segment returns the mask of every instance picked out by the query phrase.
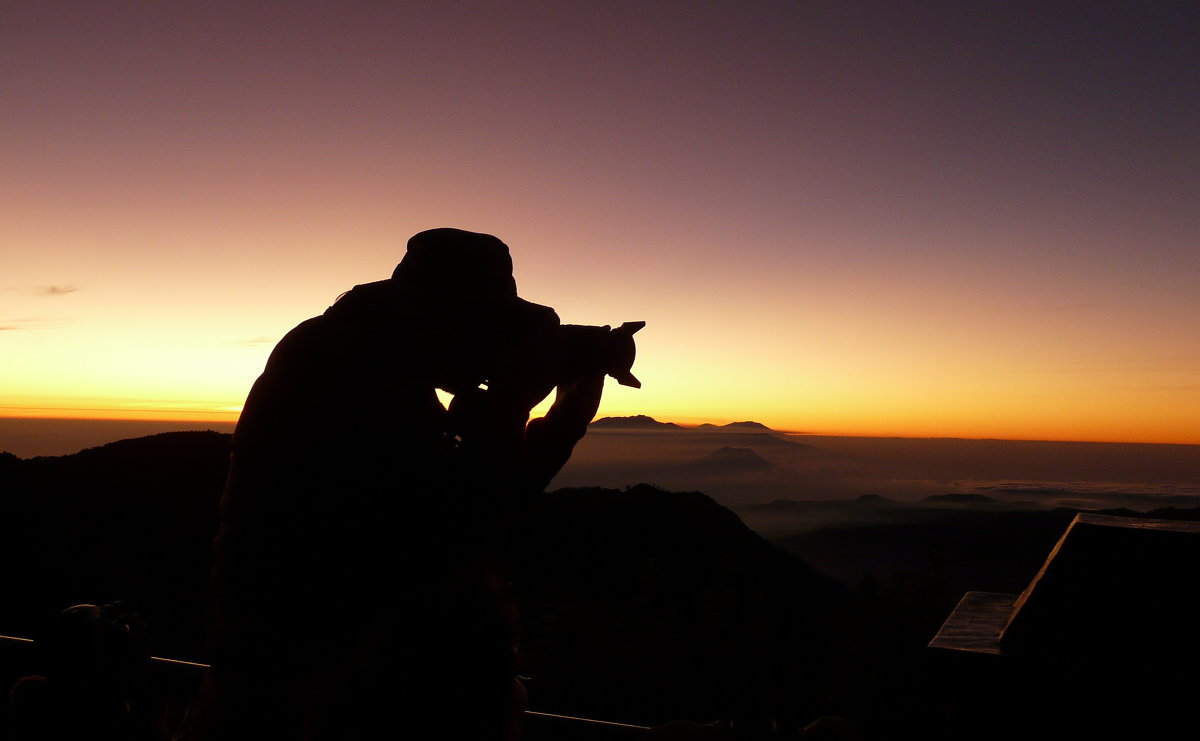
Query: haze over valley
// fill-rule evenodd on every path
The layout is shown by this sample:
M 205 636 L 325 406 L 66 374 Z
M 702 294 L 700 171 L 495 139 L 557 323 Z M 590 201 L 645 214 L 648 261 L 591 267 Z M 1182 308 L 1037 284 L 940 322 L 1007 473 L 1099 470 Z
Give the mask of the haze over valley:
M 670 490 L 699 490 L 738 512 L 751 527 L 774 532 L 780 519 L 790 521 L 788 529 L 865 519 L 871 521 L 917 506 L 938 508 L 1083 509 L 1126 508 L 1137 511 L 1200 506 L 1200 446 L 1030 441 L 841 437 L 782 433 L 753 422 L 685 427 L 642 416 L 598 419 L 552 485 L 621 487 L 645 482 Z
M 1200 446 L 1193 445 L 821 436 L 780 432 L 753 421 L 688 427 L 641 415 L 597 418 L 551 487 L 602 487 L 619 489 L 643 483 L 669 490 L 702 492 L 735 511 L 750 526 L 766 536 L 836 525 L 893 521 L 916 511 L 1077 509 L 1084 510 L 1122 508 L 1143 512 L 1166 507 L 1187 508 L 1200 506 Z M 119 440 L 166 432 L 199 429 L 232 432 L 232 423 L 25 419 L 0 419 L 0 449 L 22 458 L 66 455 Z

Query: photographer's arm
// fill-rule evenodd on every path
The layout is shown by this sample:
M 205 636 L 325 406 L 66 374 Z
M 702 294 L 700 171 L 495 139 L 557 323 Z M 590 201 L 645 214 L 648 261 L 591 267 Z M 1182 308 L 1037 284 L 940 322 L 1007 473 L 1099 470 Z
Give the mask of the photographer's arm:
M 595 373 L 558 386 L 555 401 L 544 417 L 529 421 L 525 431 L 524 484 L 528 489 L 539 492 L 545 489 L 569 459 L 577 442 L 583 438 L 598 409 L 603 390 L 604 373 Z

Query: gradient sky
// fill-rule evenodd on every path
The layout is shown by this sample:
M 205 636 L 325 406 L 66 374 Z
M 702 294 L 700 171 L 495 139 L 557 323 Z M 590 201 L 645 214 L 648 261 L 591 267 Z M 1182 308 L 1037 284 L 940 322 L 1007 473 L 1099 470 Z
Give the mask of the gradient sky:
M 578 324 L 649 322 L 638 336 L 640 391 L 610 383 L 601 415 L 643 414 L 680 422 L 758 420 L 778 429 L 825 433 L 1200 443 L 1200 26 L 1193 2 L 548 1 L 544 2 L 5 2 L 0 18 L 0 415 L 233 418 L 275 340 L 353 285 L 388 276 L 411 233 L 449 225 L 497 234 L 513 249 L 519 292 Z

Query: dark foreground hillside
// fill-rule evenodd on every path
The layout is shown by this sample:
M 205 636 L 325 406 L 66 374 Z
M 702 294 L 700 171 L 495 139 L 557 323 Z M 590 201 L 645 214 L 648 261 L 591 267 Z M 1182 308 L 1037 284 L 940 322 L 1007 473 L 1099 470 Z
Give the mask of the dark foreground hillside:
M 647 725 L 683 718 L 699 721 L 739 719 L 743 728 L 795 729 L 823 714 L 853 719 L 867 738 L 939 738 L 943 709 L 928 673 L 926 645 L 964 590 L 1019 591 L 1060 533 L 1072 512 L 949 513 L 942 519 L 903 524 L 821 529 L 770 544 L 703 493 L 666 491 L 641 485 L 625 489 L 563 489 L 548 495 L 531 516 L 517 586 L 523 601 L 522 627 L 531 707 L 536 710 Z M 0 634 L 35 637 L 54 613 L 71 604 L 123 601 L 135 609 L 146 625 L 151 654 L 203 661 L 203 622 L 209 551 L 228 452 L 229 434 L 181 431 L 123 441 L 68 456 L 24 460 L 0 454 L 0 555 L 7 571 Z M 8 651 L 0 668 L 6 687 L 30 669 L 25 653 Z
M 844 658 L 835 647 L 854 608 L 847 591 L 797 558 L 763 541 L 730 512 L 702 494 L 668 492 L 641 485 L 624 491 L 593 489 L 562 490 L 547 497 L 530 518 L 518 587 L 524 599 L 523 632 L 532 705 L 555 712 L 649 724 L 680 718 L 711 719 L 794 715 L 798 720 L 826 710 L 837 690 Z M 179 432 L 122 441 L 69 456 L 23 460 L 8 455 L 0 459 L 2 555 L 11 572 L 0 633 L 35 637 L 53 614 L 71 604 L 123 601 L 135 609 L 146 625 L 151 654 L 202 661 L 204 605 L 210 542 L 216 527 L 216 509 L 224 479 L 230 436 L 212 432 Z
M 151 627 L 151 648 L 159 655 L 196 658 L 204 619 L 202 601 L 209 570 L 209 547 L 217 525 L 216 505 L 226 476 L 230 434 L 200 431 L 168 433 L 120 441 L 67 456 L 22 459 L 0 454 L 0 549 L 9 574 L 0 631 L 12 635 L 32 635 L 51 613 L 73 604 L 129 600 Z
M 849 591 L 795 557 L 763 541 L 732 513 L 702 494 L 664 491 L 642 485 L 625 490 L 571 489 L 552 493 L 535 517 L 535 534 L 530 538 L 525 572 L 526 634 L 532 653 L 531 704 L 564 713 L 652 725 L 679 718 L 709 721 L 737 718 L 764 724 L 772 719 L 792 726 L 823 714 L 843 711 L 862 666 L 855 667 L 861 615 Z

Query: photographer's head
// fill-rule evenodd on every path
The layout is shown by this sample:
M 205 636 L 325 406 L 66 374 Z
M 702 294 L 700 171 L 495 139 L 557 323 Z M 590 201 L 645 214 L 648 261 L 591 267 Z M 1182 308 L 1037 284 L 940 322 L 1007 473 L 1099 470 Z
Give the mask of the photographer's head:
M 442 300 L 485 301 L 503 303 L 517 300 L 516 286 L 512 274 L 513 266 L 507 245 L 495 236 L 450 228 L 439 228 L 419 232 L 408 240 L 406 253 L 392 274 L 392 281 L 405 293 L 435 301 Z
M 445 311 L 473 314 L 483 322 L 503 322 L 517 331 L 530 327 L 538 328 L 558 321 L 552 308 L 535 304 L 518 297 L 513 272 L 513 266 L 507 245 L 495 236 L 451 228 L 438 228 L 420 232 L 409 239 L 406 253 L 392 274 L 391 284 L 407 301 Z
M 472 387 L 487 379 L 488 365 L 497 354 L 513 343 L 524 343 L 531 337 L 559 325 L 559 318 L 552 308 L 518 298 L 509 249 L 506 244 L 495 236 L 451 228 L 439 228 L 420 232 L 409 239 L 406 254 L 393 272 L 391 284 L 404 303 L 428 317 L 435 334 L 440 357 L 440 385 L 455 394 L 462 387 Z

